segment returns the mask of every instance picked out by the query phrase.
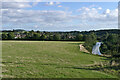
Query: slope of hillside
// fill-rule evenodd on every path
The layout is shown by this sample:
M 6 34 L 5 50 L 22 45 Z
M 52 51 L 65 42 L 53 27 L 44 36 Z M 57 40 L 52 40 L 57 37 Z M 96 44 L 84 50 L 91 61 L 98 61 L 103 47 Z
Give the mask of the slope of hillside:
M 79 44 L 83 42 L 59 42 L 52 41 L 54 42 L 40 41 L 4 41 L 1 43 L 3 43 L 2 47 L 3 47 L 2 51 L 3 57 L 3 65 L 2 63 L 3 69 L 3 77 L 7 77 L 7 78 L 11 77 L 16 78 L 113 78 L 117 77 L 115 76 L 98 71 L 94 70 L 84 69 L 84 66 L 91 65 L 89 64 L 93 64 L 96 62 L 104 61 L 105 58 L 103 57 L 96 56 L 81 52 L 80 52 L 79 48 Z

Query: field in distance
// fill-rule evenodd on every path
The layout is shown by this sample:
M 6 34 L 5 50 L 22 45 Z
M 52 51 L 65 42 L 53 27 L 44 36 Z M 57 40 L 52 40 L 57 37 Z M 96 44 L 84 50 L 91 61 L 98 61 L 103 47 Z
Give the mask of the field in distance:
M 79 44 L 81 44 L 84 42 L 72 42 L 50 41 L 2 41 L 2 49 L 3 65 L 2 63 L 3 71 L 3 77 L 8 78 L 115 78 L 117 77 L 106 73 L 95 70 L 92 70 L 86 69 L 83 67 L 91 64 L 93 64 L 96 62 L 104 61 L 104 57 L 102 57 L 91 55 L 86 53 L 80 52 L 79 48 Z

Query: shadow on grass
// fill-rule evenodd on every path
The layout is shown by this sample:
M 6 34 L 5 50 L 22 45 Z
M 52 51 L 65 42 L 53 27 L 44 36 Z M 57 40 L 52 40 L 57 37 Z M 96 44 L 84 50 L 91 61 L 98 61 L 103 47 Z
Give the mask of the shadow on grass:
M 71 69 L 69 68 L 73 69 L 77 69 L 90 70 L 99 70 L 99 68 L 94 68 L 82 67 L 56 67 L 59 68 L 67 68 Z
M 116 75 L 120 76 L 120 72 L 119 69 L 120 71 L 120 66 L 107 66 L 103 67 L 99 66 L 91 66 L 85 67 L 81 66 L 83 67 L 56 67 L 58 68 L 62 68 L 75 69 L 88 70 L 92 70 L 101 71 L 112 74 L 116 74 Z M 118 71 L 119 71 L 119 72 L 118 73 Z
M 107 69 L 120 70 L 120 66 L 114 66 L 110 67 L 112 66 L 100 67 L 96 67 L 92 66 L 94 67 L 63 67 L 66 68 L 78 69 L 91 70 L 96 70 Z
M 1 62 L 4 64 L 13 63 L 11 62 Z
M 25 63 L 17 62 L 1 62 L 4 64 L 23 64 Z
M 103 68 L 109 69 L 118 70 L 120 70 L 120 66 L 107 66 Z
M 108 57 L 97 55 L 91 53 L 81 52 L 84 54 L 95 56 L 101 57 L 101 59 L 106 58 Z
M 50 65 L 57 65 L 55 64 L 51 64 L 47 63 L 45 64 L 40 64 L 43 65 L 47 65 L 45 66 Z
M 70 44 L 75 45 L 79 45 L 83 43 L 67 43 Z
M 109 61 L 113 58 L 109 57 L 105 57 L 103 58 L 103 57 L 99 59 L 105 60 L 109 60 Z

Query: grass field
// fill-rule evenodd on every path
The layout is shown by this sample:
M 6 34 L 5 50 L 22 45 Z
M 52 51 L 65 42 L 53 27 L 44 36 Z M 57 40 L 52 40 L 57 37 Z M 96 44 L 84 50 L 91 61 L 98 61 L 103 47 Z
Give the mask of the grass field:
M 102 72 L 94 70 L 90 70 L 84 69 L 84 66 L 88 65 L 93 64 L 96 62 L 104 61 L 104 58 L 102 57 L 91 55 L 86 53 L 80 52 L 79 48 L 79 44 L 83 42 L 64 42 L 56 41 L 51 42 L 43 41 L 3 41 L 2 44 L 3 50 L 2 48 L 3 65 L 2 63 L 3 69 L 3 77 L 10 78 L 10 77 L 17 78 L 116 78 L 116 76 Z

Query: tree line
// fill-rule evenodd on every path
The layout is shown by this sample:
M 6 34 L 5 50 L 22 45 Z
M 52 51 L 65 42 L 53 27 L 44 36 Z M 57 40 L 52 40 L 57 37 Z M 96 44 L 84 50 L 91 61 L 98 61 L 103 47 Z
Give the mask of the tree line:
M 79 34 L 72 32 L 74 33 L 66 32 L 47 32 L 43 31 L 45 32 L 35 31 L 31 30 L 33 31 L 3 31 L 2 34 L 2 40 L 32 40 L 47 41 L 85 41 L 83 40 L 84 38 L 83 34 Z

